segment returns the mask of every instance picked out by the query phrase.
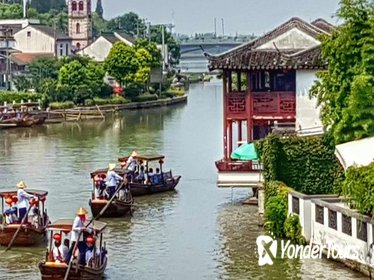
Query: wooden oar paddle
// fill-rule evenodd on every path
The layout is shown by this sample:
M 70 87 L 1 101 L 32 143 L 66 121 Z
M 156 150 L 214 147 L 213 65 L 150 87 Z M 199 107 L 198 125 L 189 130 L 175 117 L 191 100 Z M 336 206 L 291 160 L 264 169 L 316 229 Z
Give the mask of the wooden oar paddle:
M 97 216 L 92 219 L 91 220 L 86 226 L 86 228 L 94 221 L 99 219 L 102 214 L 103 216 L 103 214 L 115 198 L 117 193 L 121 190 L 125 182 L 125 180 L 123 180 L 121 184 L 116 190 L 112 197 L 107 203 Z M 72 266 L 73 260 L 74 259 L 73 256 L 74 253 L 77 248 L 82 231 L 81 231 L 78 236 L 77 242 L 75 244 L 72 252 L 72 256 L 70 258 L 68 267 L 64 277 L 64 280 L 67 280 Z
M 22 226 L 26 220 L 28 216 L 30 209 L 31 211 L 32 205 L 30 205 L 24 217 L 23 218 L 19 227 L 13 236 L 10 242 L 5 250 L 6 253 L 12 246 L 14 242 L 14 241 L 22 227 Z

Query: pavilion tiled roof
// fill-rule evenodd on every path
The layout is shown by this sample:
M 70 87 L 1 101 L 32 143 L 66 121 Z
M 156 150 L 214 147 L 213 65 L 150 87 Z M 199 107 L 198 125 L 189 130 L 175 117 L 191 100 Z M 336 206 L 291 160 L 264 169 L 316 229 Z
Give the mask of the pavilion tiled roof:
M 308 23 L 298 18 L 291 18 L 290 20 L 279 26 L 270 32 L 254 40 L 219 55 L 213 56 L 206 53 L 205 55 L 208 57 L 210 70 L 219 69 L 236 69 L 240 70 L 263 69 L 322 69 L 327 66 L 322 60 L 319 46 L 314 46 L 307 49 L 285 49 L 279 50 L 275 45 L 275 49 L 258 49 L 256 48 L 274 39 L 295 27 L 310 36 L 318 40 L 320 36 L 329 33 L 323 29 Z
M 30 62 L 39 57 L 52 57 L 55 55 L 52 53 L 12 53 L 10 57 L 12 61 L 19 65 L 26 65 L 30 63 Z

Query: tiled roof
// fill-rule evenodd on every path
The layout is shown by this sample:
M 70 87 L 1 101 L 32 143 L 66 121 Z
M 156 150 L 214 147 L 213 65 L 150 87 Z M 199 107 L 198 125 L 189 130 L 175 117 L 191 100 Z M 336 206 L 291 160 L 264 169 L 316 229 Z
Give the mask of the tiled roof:
M 337 27 L 333 25 L 325 20 L 321 18 L 317 18 L 319 19 L 314 20 L 311 24 L 329 33 L 332 33 L 336 28 Z
M 329 34 L 328 32 L 318 27 L 308 23 L 298 18 L 295 17 L 262 36 L 222 54 L 214 56 L 205 53 L 209 60 L 209 70 L 220 69 L 268 69 L 291 68 L 324 68 L 325 65 L 321 59 L 320 48 L 318 47 L 312 47 L 309 49 L 287 49 L 283 50 L 273 49 L 255 49 L 258 47 L 274 39 L 292 29 L 297 28 L 317 40 L 321 34 Z
M 101 35 L 103 37 L 111 43 L 113 44 L 120 40 L 119 37 L 120 37 L 128 41 L 133 44 L 135 44 L 135 38 L 128 34 L 123 32 L 102 32 Z
M 46 25 L 36 24 L 30 24 L 29 26 L 34 28 L 47 35 L 51 37 L 56 37 L 57 40 L 66 40 L 70 39 L 68 35 L 64 32 L 61 30 L 57 30 L 59 29 L 53 30 L 55 29 Z
M 12 61 L 19 65 L 26 65 L 30 63 L 33 60 L 38 57 L 52 57 L 55 55 L 52 53 L 12 53 L 10 57 Z

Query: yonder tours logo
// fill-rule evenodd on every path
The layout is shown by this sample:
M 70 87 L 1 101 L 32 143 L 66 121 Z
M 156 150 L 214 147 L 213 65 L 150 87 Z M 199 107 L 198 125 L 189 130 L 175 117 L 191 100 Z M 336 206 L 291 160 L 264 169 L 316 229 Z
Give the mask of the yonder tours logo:
M 256 242 L 258 251 L 258 262 L 259 266 L 263 266 L 267 264 L 272 265 L 274 260 L 278 255 L 278 243 L 280 243 L 280 258 L 282 259 L 286 258 L 291 259 L 321 259 L 323 253 L 325 249 L 327 257 L 328 258 L 338 259 L 336 258 L 345 259 L 358 260 L 359 256 L 359 251 L 357 247 L 347 245 L 338 247 L 332 243 L 325 245 L 317 245 L 311 243 L 307 245 L 300 245 L 292 244 L 290 240 L 281 240 L 280 242 L 267 235 L 262 235 L 257 238 Z

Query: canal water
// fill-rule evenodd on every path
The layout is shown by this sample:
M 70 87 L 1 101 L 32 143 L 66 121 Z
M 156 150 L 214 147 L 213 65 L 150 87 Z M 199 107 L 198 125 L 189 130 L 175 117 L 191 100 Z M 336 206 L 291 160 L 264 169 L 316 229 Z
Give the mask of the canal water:
M 114 219 L 104 219 L 108 224 L 106 235 L 109 254 L 109 262 L 106 272 L 107 279 L 268 279 L 364 279 L 361 275 L 352 272 L 339 264 L 324 260 L 276 260 L 273 266 L 258 267 L 255 238 L 263 232 L 257 225 L 256 207 L 240 204 L 249 193 L 245 190 L 217 189 L 216 184 L 216 172 L 214 161 L 220 158 L 222 153 L 222 89 L 220 81 L 209 83 L 192 85 L 189 94 L 188 104 L 140 111 L 127 111 L 104 121 L 91 121 L 76 123 L 50 124 L 29 129 L 0 130 L 0 190 L 14 189 L 18 181 L 24 180 L 29 187 L 49 190 L 49 197 L 47 203 L 49 214 L 52 220 L 63 217 L 72 218 L 79 207 L 87 207 L 91 189 L 90 172 L 98 168 L 106 167 L 109 162 L 116 162 L 119 156 L 126 156 L 133 150 L 143 153 L 160 153 L 166 156 L 165 167 L 183 176 L 176 191 L 152 196 L 136 198 L 136 207 L 133 217 Z M 40 279 L 37 265 L 45 255 L 45 248 L 24 248 L 0 253 L 0 279 Z

